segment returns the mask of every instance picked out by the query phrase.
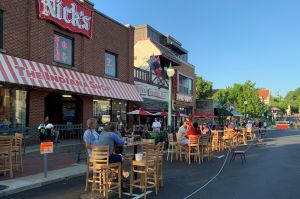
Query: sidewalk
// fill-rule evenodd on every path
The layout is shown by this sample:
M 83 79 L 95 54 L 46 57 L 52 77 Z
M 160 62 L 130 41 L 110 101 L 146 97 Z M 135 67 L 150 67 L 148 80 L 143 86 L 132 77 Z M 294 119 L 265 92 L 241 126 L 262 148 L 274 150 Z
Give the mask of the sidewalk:
M 8 186 L 8 188 L 1 191 L 0 192 L 0 197 L 3 197 L 17 193 L 35 188 L 36 188 L 49 184 L 64 180 L 64 179 L 69 178 L 76 177 L 85 174 L 86 169 L 86 165 L 84 164 L 74 164 L 71 166 L 63 169 L 53 170 L 48 172 L 48 177 L 44 179 L 44 173 L 40 173 L 23 177 L 20 177 L 12 179 L 1 181 L 0 180 L 0 185 Z
M 44 164 L 44 156 L 40 154 L 40 145 L 28 146 L 23 157 L 23 172 L 14 170 L 14 177 L 11 179 L 8 175 L 4 176 L 0 176 L 0 186 L 8 186 L 8 188 L 0 191 L 0 197 L 20 192 L 26 190 L 52 183 L 58 181 L 62 180 L 68 177 L 74 177 L 85 173 L 85 166 L 77 164 L 78 151 L 82 145 L 78 140 L 64 140 L 58 144 L 54 146 L 54 153 L 48 154 L 47 158 L 48 162 L 48 178 L 44 178 L 44 172 L 43 174 Z

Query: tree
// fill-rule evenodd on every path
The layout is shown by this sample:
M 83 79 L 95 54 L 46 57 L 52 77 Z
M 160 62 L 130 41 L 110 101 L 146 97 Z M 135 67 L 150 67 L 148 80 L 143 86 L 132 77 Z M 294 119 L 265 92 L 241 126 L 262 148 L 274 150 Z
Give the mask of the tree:
M 198 99 L 206 99 L 212 96 L 213 92 L 212 91 L 213 83 L 202 78 L 203 77 L 197 76 L 196 77 L 196 95 Z
M 246 113 L 248 114 L 256 117 L 261 115 L 264 111 L 263 107 L 258 95 L 257 90 L 255 87 L 255 83 L 254 83 L 250 81 L 247 81 L 243 84 L 235 84 L 231 87 L 227 87 L 226 89 L 218 91 L 218 92 L 214 94 L 213 99 L 217 100 L 218 101 L 222 104 L 228 104 L 233 105 L 235 106 L 237 111 L 241 113 L 245 113 L 245 106 L 244 102 L 247 101 L 246 109 Z

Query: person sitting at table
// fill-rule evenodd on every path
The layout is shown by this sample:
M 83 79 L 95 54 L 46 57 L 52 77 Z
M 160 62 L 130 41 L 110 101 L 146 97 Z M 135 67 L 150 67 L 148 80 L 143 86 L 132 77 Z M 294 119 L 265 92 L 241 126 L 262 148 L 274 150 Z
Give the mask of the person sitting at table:
M 210 135 L 211 132 L 209 128 L 208 128 L 206 123 L 204 123 L 203 126 L 203 128 L 201 132 L 202 135 Z
M 187 125 L 185 121 L 179 129 L 178 132 L 178 138 L 177 142 L 180 143 L 181 143 L 181 142 L 184 137 L 184 135 L 187 130 Z
M 86 149 L 88 150 L 88 154 L 90 158 L 92 154 L 92 147 L 95 146 L 99 146 L 99 135 L 96 130 L 97 122 L 97 120 L 93 118 L 91 118 L 87 120 L 87 129 L 84 133 L 83 137 L 84 143 L 85 141 Z
M 113 163 L 124 162 L 124 158 L 121 154 L 115 153 L 115 151 L 114 150 L 116 145 L 124 145 L 125 143 L 123 139 L 116 133 L 116 127 L 114 123 L 108 122 L 110 123 L 107 123 L 99 137 L 99 146 L 109 146 L 109 154 L 110 152 L 109 159 L 109 163 Z M 130 173 L 123 171 L 123 175 L 124 177 L 128 177 Z
M 188 143 L 188 139 L 189 141 L 188 136 L 191 135 L 200 135 L 201 133 L 201 132 L 198 127 L 198 123 L 196 122 L 194 122 L 192 126 L 185 132 L 184 137 L 185 137 L 182 141 L 181 143 L 184 145 L 187 145 Z
M 186 131 L 186 134 L 187 136 L 192 135 L 200 135 L 201 133 L 200 129 L 198 127 L 198 123 L 196 122 L 194 122 L 192 128 L 190 128 L 190 129 Z

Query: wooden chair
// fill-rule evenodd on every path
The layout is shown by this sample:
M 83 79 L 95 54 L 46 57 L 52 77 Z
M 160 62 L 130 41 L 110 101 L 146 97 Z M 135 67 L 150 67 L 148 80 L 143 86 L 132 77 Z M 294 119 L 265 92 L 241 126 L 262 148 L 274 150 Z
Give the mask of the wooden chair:
M 184 146 L 181 145 L 181 139 L 179 137 L 178 133 L 176 133 L 176 160 L 180 160 L 180 161 L 182 160 L 182 156 L 184 157 L 186 156 L 186 152 Z
M 199 159 L 199 164 L 201 164 L 200 156 L 200 152 L 199 137 L 195 135 L 189 135 L 188 150 L 188 159 L 187 159 L 189 164 L 191 164 L 191 156 L 193 156 L 196 163 Z
M 85 187 L 85 189 L 86 193 L 89 189 L 89 183 L 91 183 L 92 185 L 93 181 L 93 175 L 90 175 L 91 172 L 89 171 L 93 170 L 93 163 L 92 158 L 89 157 L 88 151 L 85 147 L 86 161 L 86 172 Z
M 163 167 L 163 154 L 164 154 L 163 150 L 163 146 L 164 146 L 163 142 L 159 142 L 156 146 L 156 154 L 157 158 L 156 156 L 157 162 L 157 171 L 158 187 L 159 190 L 159 187 L 163 187 L 164 185 Z
M 199 142 L 201 153 L 201 159 L 202 163 L 204 161 L 204 157 L 207 157 L 208 160 L 211 160 L 212 158 L 212 143 L 210 141 L 212 138 L 209 137 L 213 135 L 205 135 L 200 137 L 200 142 Z
M 219 132 L 217 130 L 213 130 L 212 133 L 212 151 L 215 151 L 220 152 L 221 150 L 221 142 L 219 136 Z
M 10 178 L 13 178 L 13 173 L 12 156 L 12 149 L 13 137 L 9 136 L 0 136 L 0 172 L 3 172 L 6 177 L 6 173 L 9 172 L 10 174 Z
M 176 153 L 177 149 L 176 151 L 176 146 L 177 144 L 174 140 L 173 135 L 172 133 L 168 133 L 168 141 L 169 145 L 168 146 L 167 161 L 169 160 L 169 156 L 171 153 L 171 163 L 173 159 L 173 154 Z
M 240 132 L 238 134 L 238 143 L 240 144 L 241 143 L 245 145 L 247 145 L 247 132 L 246 128 L 242 128 Z
M 122 197 L 121 182 L 122 168 L 121 163 L 117 163 L 109 164 L 109 146 L 94 146 L 92 150 L 93 170 L 93 181 L 92 188 L 91 197 L 94 198 L 94 192 L 97 191 L 101 194 L 107 199 L 108 199 L 108 191 L 117 189 L 118 194 L 120 199 Z M 117 174 L 117 182 L 112 178 L 116 176 L 113 174 Z
M 249 140 L 253 141 L 254 137 L 254 131 L 253 127 L 251 128 L 246 128 L 247 136 L 246 135 L 247 139 L 248 140 Z M 251 139 L 248 139 L 249 138 Z
M 14 157 L 14 161 L 13 166 L 15 166 L 17 171 L 21 170 L 22 173 L 23 171 L 23 167 L 22 150 L 23 138 L 23 134 L 19 133 L 15 133 L 15 136 L 13 140 L 12 153 L 12 154 Z
M 130 194 L 132 197 L 133 189 L 134 188 L 139 188 L 143 190 L 144 192 L 144 199 L 146 199 L 146 193 L 148 188 L 155 188 L 155 192 L 157 196 L 158 192 L 158 187 L 157 166 L 157 153 L 155 149 L 156 148 L 154 145 L 150 144 L 145 144 L 143 150 L 145 154 L 144 160 L 140 161 L 132 161 L 131 165 L 130 186 Z M 134 179 L 134 174 L 140 174 L 140 178 Z

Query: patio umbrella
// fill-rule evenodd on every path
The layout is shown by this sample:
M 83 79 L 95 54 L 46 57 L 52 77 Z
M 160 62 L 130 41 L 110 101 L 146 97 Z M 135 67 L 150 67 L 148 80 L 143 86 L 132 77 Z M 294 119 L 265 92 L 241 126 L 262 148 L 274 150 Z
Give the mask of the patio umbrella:
M 205 114 L 199 113 L 195 113 L 190 116 L 193 118 L 206 118 Z
M 140 127 L 140 118 L 141 114 L 143 116 L 149 116 L 154 114 L 151 114 L 151 113 L 140 108 L 140 109 L 135 110 L 127 113 L 129 115 L 139 115 L 139 129 Z
M 217 117 L 213 114 L 205 114 L 206 118 L 214 118 Z
M 158 112 L 151 115 L 160 116 L 167 116 L 168 114 L 168 112 Z

